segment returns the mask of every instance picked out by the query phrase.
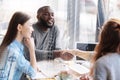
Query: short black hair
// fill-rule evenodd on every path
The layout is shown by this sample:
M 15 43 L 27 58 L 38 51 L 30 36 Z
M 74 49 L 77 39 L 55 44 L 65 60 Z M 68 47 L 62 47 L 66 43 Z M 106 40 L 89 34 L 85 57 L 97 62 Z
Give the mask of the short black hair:
M 44 7 L 40 7 L 37 12 L 37 16 L 38 15 L 44 10 L 48 8 L 50 8 L 50 6 L 42 6 Z

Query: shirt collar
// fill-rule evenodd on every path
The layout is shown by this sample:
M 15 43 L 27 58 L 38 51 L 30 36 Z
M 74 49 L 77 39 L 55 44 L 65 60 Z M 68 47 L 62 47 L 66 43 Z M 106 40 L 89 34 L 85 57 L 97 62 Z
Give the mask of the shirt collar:
M 19 49 L 23 51 L 24 47 L 22 43 L 16 40 L 14 40 L 13 43 L 14 44 L 19 48 L 21 48 Z

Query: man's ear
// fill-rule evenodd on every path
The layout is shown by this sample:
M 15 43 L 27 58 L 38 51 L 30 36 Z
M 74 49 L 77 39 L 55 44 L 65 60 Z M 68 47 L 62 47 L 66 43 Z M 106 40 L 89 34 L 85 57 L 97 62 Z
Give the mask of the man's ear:
M 20 31 L 22 30 L 22 25 L 20 24 L 17 25 L 17 30 Z
M 39 20 L 42 15 L 42 13 L 38 13 L 40 14 L 36 14 L 38 15 L 36 16 L 38 20 Z
M 38 15 L 36 16 L 39 21 L 40 16 Z

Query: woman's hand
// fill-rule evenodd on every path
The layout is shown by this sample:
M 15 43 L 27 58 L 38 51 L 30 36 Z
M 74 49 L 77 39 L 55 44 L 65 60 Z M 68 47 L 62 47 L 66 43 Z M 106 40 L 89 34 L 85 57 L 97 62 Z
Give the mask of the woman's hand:
M 91 77 L 87 74 L 83 74 L 85 75 L 81 75 L 80 80 L 93 80 L 92 77 Z
M 87 77 L 85 76 L 83 76 L 79 78 L 81 79 L 79 80 L 91 80 Z
M 30 37 L 31 38 L 24 38 L 24 43 L 26 47 L 27 45 L 27 47 L 30 51 L 32 49 L 33 50 L 35 48 L 34 39 Z

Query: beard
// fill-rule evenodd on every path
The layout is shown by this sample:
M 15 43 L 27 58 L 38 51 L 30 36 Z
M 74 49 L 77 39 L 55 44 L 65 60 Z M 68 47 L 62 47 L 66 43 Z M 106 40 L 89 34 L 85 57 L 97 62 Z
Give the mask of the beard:
M 53 25 L 54 27 L 54 20 L 52 24 L 51 24 L 43 19 L 41 18 L 40 17 L 39 23 L 43 26 L 47 28 L 52 28 Z

